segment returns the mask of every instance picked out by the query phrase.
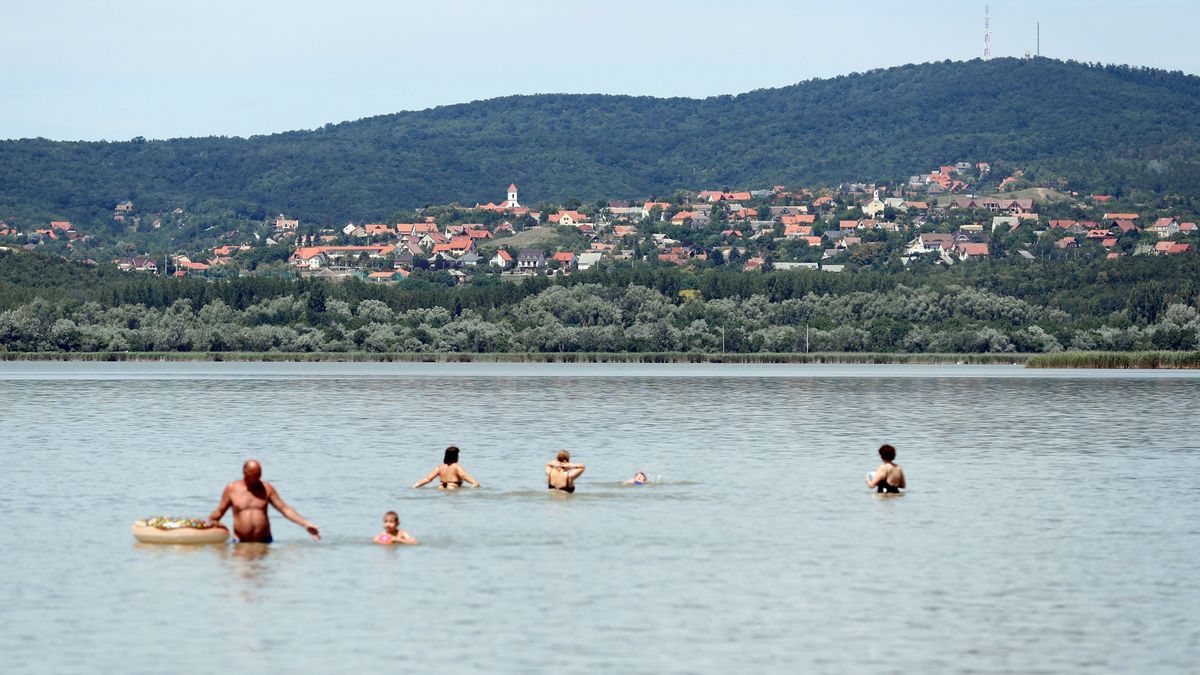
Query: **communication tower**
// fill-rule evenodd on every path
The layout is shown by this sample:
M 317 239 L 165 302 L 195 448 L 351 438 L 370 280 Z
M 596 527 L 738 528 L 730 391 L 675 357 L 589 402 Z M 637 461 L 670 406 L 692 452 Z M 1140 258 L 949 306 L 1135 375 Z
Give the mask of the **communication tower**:
M 991 55 L 990 42 L 990 6 L 985 4 L 984 38 L 983 60 L 989 60 Z

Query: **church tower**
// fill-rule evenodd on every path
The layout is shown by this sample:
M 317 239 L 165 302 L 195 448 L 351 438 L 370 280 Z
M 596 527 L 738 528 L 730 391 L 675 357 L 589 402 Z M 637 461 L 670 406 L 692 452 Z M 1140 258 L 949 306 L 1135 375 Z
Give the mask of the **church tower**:
M 518 189 L 515 183 L 510 183 L 507 190 L 507 199 L 504 205 L 505 208 L 520 208 L 520 205 L 518 201 Z

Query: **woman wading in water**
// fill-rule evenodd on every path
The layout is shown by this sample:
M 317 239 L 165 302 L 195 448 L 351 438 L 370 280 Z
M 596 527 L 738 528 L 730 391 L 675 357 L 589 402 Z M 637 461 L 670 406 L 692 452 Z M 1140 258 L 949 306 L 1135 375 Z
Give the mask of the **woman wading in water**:
M 906 489 L 906 482 L 904 473 L 901 467 L 893 462 L 897 451 L 892 445 L 884 444 L 878 450 L 882 463 L 873 474 L 867 474 L 866 481 L 869 488 L 876 488 L 878 493 L 887 493 L 900 494 L 902 489 Z
M 574 481 L 585 471 L 585 465 L 570 463 L 570 454 L 565 450 L 560 450 L 557 455 L 556 460 L 546 464 L 545 469 L 548 485 L 548 489 L 571 493 L 575 491 Z
M 458 462 L 459 448 L 455 446 L 450 446 L 445 450 L 443 463 L 437 467 L 429 474 L 414 485 L 413 488 L 419 488 L 431 482 L 436 478 L 440 479 L 439 489 L 459 489 L 464 481 L 478 489 L 480 485 Z

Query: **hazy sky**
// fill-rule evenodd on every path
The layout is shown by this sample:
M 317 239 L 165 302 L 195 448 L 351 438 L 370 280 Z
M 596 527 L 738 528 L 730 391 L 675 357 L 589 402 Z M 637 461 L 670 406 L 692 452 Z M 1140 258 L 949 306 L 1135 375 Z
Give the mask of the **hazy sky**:
M 515 94 L 558 92 L 700 97 L 791 84 L 803 80 L 907 63 L 977 58 L 982 53 L 984 2 L 809 2 L 770 0 L 441 1 L 179 0 L 0 0 L 0 138 L 109 139 L 269 133 L 399 111 Z M 1200 52 L 1192 41 L 1200 10 L 1197 0 L 1090 2 L 1079 0 L 998 0 L 991 2 L 992 54 L 1018 56 L 1035 49 L 1035 22 L 1041 21 L 1042 55 L 1058 58 L 1123 63 L 1200 73 Z

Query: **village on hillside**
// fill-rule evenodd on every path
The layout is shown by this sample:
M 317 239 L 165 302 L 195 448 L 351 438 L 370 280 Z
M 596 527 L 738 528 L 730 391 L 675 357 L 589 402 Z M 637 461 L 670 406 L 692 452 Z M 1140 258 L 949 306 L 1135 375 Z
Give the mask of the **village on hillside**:
M 996 182 L 989 164 L 961 162 L 916 175 L 895 185 L 851 184 L 825 189 L 791 189 L 782 185 L 750 190 L 707 189 L 657 198 L 527 206 L 516 184 L 509 184 L 503 200 L 466 207 L 455 204 L 412 211 L 411 222 L 348 223 L 341 227 L 320 226 L 281 214 L 265 221 L 251 237 L 234 230 L 218 235 L 227 242 L 204 250 L 125 254 L 110 260 L 122 271 L 217 278 L 249 274 L 267 274 L 396 283 L 416 274 L 442 273 L 458 283 L 484 273 L 512 281 L 538 275 L 563 275 L 617 261 L 639 261 L 655 265 L 721 265 L 743 271 L 805 269 L 833 272 L 886 264 L 912 267 L 966 264 L 1004 255 L 1026 260 L 1195 254 L 1198 234 L 1194 221 L 1153 208 L 1115 208 L 1119 201 L 1108 195 L 1080 195 L 1031 184 L 1019 170 Z M 90 236 L 63 220 L 25 230 L 0 220 L 0 242 L 30 250 L 61 241 L 69 253 Z M 182 207 L 167 213 L 140 214 L 131 200 L 114 205 L 113 220 L 134 230 L 167 228 L 188 218 Z M 980 185 L 988 185 L 990 196 L 976 196 Z

